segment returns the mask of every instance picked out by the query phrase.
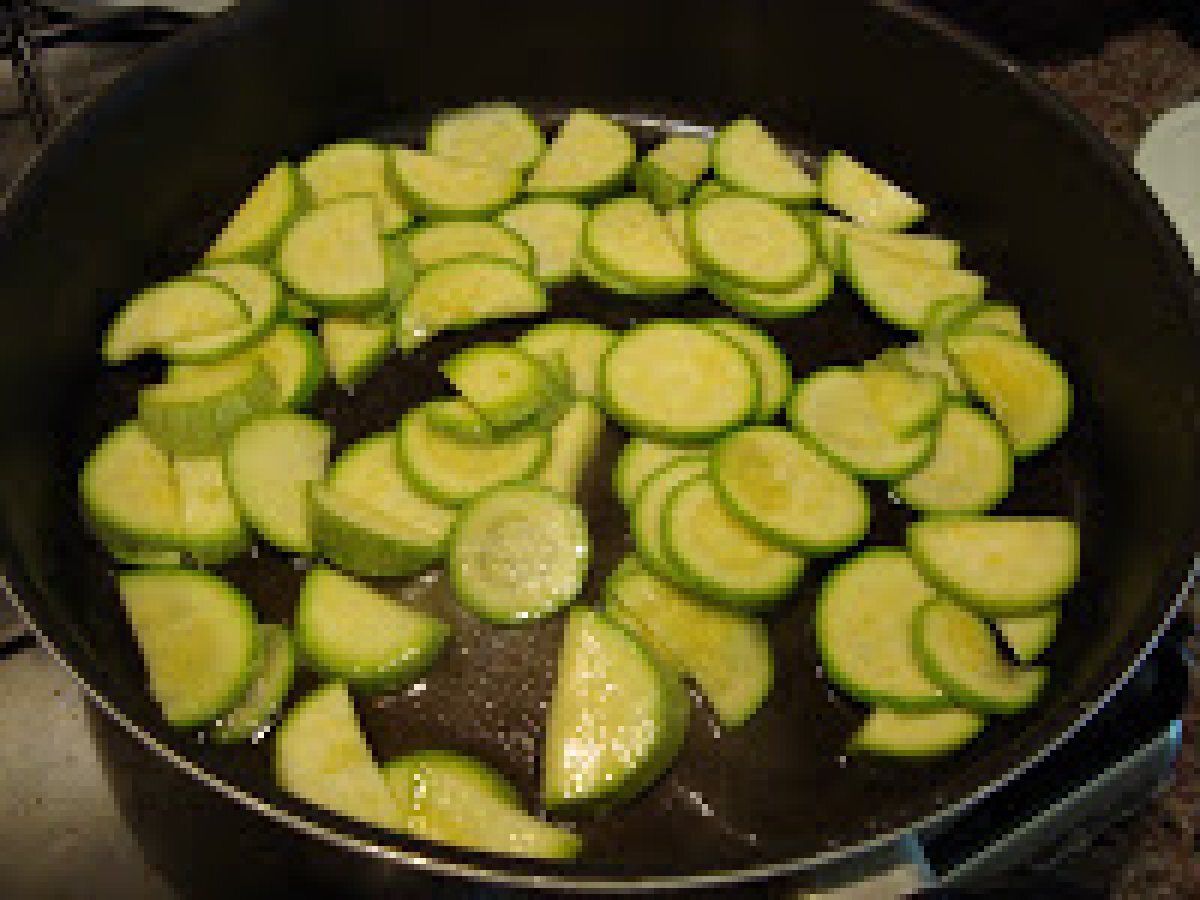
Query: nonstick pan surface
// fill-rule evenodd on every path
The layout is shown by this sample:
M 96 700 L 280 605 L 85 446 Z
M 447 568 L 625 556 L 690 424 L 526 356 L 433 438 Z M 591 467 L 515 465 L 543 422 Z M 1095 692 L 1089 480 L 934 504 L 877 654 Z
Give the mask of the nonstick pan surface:
M 792 39 L 801 52 L 784 52 L 779 33 L 794 14 L 752 4 L 685 28 L 690 52 L 641 55 L 643 38 L 601 25 L 579 35 L 572 52 L 560 45 L 573 19 L 532 3 L 534 36 L 521 38 L 497 11 L 472 10 L 473 27 L 453 50 L 467 71 L 449 68 L 437 35 L 453 21 L 449 12 L 362 2 L 323 18 L 313 4 L 257 4 L 160 56 L 77 123 L 24 182 L 0 231 L 0 266 L 14 290 L 3 385 L 15 425 L 4 439 L 2 508 L 11 552 L 10 579 L 36 626 L 94 694 L 162 750 L 187 758 L 221 790 L 255 798 L 342 836 L 396 847 L 418 864 L 486 877 L 561 876 L 560 884 L 723 878 L 805 867 L 951 809 L 1028 764 L 1091 713 L 1156 640 L 1175 607 L 1194 545 L 1197 378 L 1191 284 L 1178 247 L 1137 185 L 1080 126 L 984 54 L 885 6 L 797 4 L 811 15 Z M 995 299 L 1019 303 L 1035 339 L 1064 361 L 1078 386 L 1075 416 L 1066 440 L 1018 470 L 1017 487 L 1001 512 L 1070 515 L 1084 528 L 1084 577 L 1065 603 L 1061 637 L 1047 658 L 1053 676 L 1040 704 L 1022 716 L 996 720 L 977 743 L 947 760 L 905 765 L 844 756 L 844 744 L 865 713 L 822 680 L 813 637 L 813 600 L 822 576 L 839 558 L 813 563 L 797 595 L 770 620 L 777 664 L 775 689 L 763 710 L 740 730 L 721 729 L 697 693 L 685 750 L 669 774 L 645 796 L 602 817 L 577 819 L 587 849 L 578 864 L 558 866 L 495 859 L 397 839 L 294 802 L 273 787 L 267 746 L 219 747 L 165 729 L 146 693 L 138 656 L 116 600 L 111 563 L 88 537 L 75 510 L 74 473 L 101 433 L 134 413 L 136 388 L 160 373 L 152 363 L 103 372 L 94 354 L 99 326 L 129 290 L 192 265 L 253 174 L 280 154 L 298 158 L 319 142 L 355 135 L 417 143 L 432 110 L 497 94 L 524 103 L 548 126 L 581 104 L 623 118 L 646 146 L 674 129 L 710 126 L 746 110 L 761 116 L 794 150 L 811 158 L 842 145 L 908 184 L 932 205 L 931 228 L 963 241 L 966 263 L 991 277 Z M 486 626 L 459 609 L 437 571 L 414 579 L 377 582 L 396 596 L 444 616 L 456 629 L 453 647 L 419 686 L 360 701 L 360 714 L 379 758 L 427 747 L 459 749 L 495 764 L 536 804 L 539 753 L 562 621 L 506 629 Z M 353 393 L 325 387 L 314 410 L 336 427 L 337 448 L 394 424 L 409 406 L 448 392 L 436 364 L 468 343 L 519 335 L 528 322 L 499 324 L 437 339 L 407 358 L 396 356 Z M 825 365 L 856 362 L 903 338 L 885 329 L 841 284 L 832 300 L 808 318 L 766 325 L 803 374 Z M 616 297 L 579 282 L 553 291 L 549 318 L 580 317 L 619 328 L 651 318 L 726 314 L 702 291 L 669 300 Z M 623 436 L 611 427 L 583 492 L 596 555 L 582 603 L 600 602 L 603 578 L 630 546 L 625 515 L 613 498 L 609 475 Z M 265 620 L 289 621 L 306 564 L 261 546 L 220 570 L 245 590 Z M 909 513 L 876 488 L 870 545 L 901 544 Z M 862 53 L 860 66 L 839 68 L 842 84 L 813 82 L 838 40 Z M 887 107 L 881 77 L 896 71 L 875 57 L 913 67 L 901 78 L 908 114 Z M 276 68 L 308 58 L 319 47 L 337 91 L 298 70 L 281 79 Z M 508 67 L 483 36 L 517 42 Z M 135 140 L 118 128 L 156 123 Z M 621 39 L 625 53 L 607 56 L 605 42 Z M 661 24 L 652 8 L 639 19 L 645 28 Z M 368 86 L 386 75 L 396 87 Z

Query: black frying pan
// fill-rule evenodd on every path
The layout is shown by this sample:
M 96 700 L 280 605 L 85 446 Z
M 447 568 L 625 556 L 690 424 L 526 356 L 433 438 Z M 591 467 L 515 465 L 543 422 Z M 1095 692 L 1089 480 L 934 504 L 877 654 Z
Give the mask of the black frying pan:
M 70 124 L 25 177 L 0 220 L 5 326 L 0 332 L 0 399 L 11 423 L 0 442 L 0 516 L 12 590 L 45 640 L 100 704 L 185 782 L 197 778 L 219 806 L 340 864 L 338 884 L 359 883 L 357 857 L 370 854 L 373 886 L 389 868 L 558 888 L 695 887 L 811 868 L 963 807 L 1031 764 L 1078 728 L 1135 669 L 1177 611 L 1196 545 L 1199 377 L 1195 277 L 1158 210 L 1105 144 L 1016 68 L 952 31 L 889 3 L 677 4 L 639 2 L 463 4 L 279 0 L 253 3 L 168 45 Z M 76 513 L 75 472 L 100 432 L 132 413 L 135 388 L 157 374 L 151 364 L 104 373 L 95 354 L 100 325 L 135 288 L 189 267 L 248 185 L 279 156 L 300 157 L 320 142 L 355 134 L 416 141 L 432 110 L 491 97 L 516 98 L 552 123 L 574 104 L 622 115 L 648 143 L 681 120 L 709 125 L 750 111 L 805 154 L 843 146 L 907 184 L 933 207 L 932 225 L 963 241 L 968 263 L 992 277 L 998 295 L 1021 305 L 1033 336 L 1066 363 L 1077 385 L 1077 412 L 1068 438 L 1038 461 L 1024 464 L 1006 511 L 1069 514 L 1084 526 L 1084 576 L 1068 600 L 1046 697 L 1032 712 L 993 724 L 981 741 L 954 757 L 923 766 L 842 759 L 842 747 L 864 711 L 828 688 L 816 671 L 811 607 L 822 563 L 773 623 L 779 682 L 766 708 L 741 730 L 722 733 L 700 707 L 679 763 L 649 794 L 605 818 L 581 821 L 588 849 L 578 865 L 558 866 L 494 859 L 387 835 L 290 800 L 272 786 L 265 748 L 217 748 L 164 728 L 145 691 L 139 660 L 115 598 L 110 564 L 87 537 Z M 427 745 L 476 753 L 504 770 L 531 800 L 536 796 L 537 749 L 559 636 L 559 622 L 511 630 L 485 628 L 459 611 L 436 580 L 419 598 L 455 624 L 458 647 L 432 672 L 424 693 L 366 700 L 359 710 L 381 757 Z M 336 425 L 339 445 L 393 424 L 404 408 L 442 390 L 435 364 L 469 340 L 512 336 L 521 326 L 509 324 L 437 340 L 407 360 L 396 358 L 352 397 L 327 389 L 315 407 Z M 804 372 L 824 364 L 855 361 L 896 339 L 842 290 L 820 313 L 770 328 Z M 664 303 L 620 300 L 580 285 L 555 292 L 552 312 L 622 325 L 648 316 L 711 314 L 718 309 L 701 294 Z M 223 570 L 247 590 L 266 619 L 287 619 L 302 573 L 266 550 Z M 586 600 L 629 542 L 607 484 L 616 432 L 589 478 L 585 500 L 599 552 Z M 906 515 L 879 493 L 872 543 L 900 542 Z

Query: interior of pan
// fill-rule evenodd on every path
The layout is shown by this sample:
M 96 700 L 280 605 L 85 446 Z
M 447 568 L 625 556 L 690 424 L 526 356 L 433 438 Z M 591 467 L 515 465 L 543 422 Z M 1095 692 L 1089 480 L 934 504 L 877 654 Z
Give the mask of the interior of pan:
M 135 387 L 158 374 L 152 364 L 103 373 L 94 353 L 100 323 L 132 288 L 189 267 L 253 176 L 282 154 L 297 158 L 322 141 L 356 134 L 416 142 L 433 108 L 501 95 L 527 104 L 549 125 L 580 103 L 624 117 L 645 144 L 682 124 L 707 125 L 751 111 L 805 156 L 841 145 L 895 176 L 932 205 L 931 227 L 963 241 L 967 263 L 992 277 L 997 296 L 1020 304 L 1033 337 L 1066 362 L 1078 386 L 1072 432 L 1047 455 L 1023 465 L 1005 511 L 1070 515 L 1084 528 L 1084 578 L 1068 599 L 1046 699 L 1028 714 L 993 723 L 982 740 L 949 760 L 905 766 L 844 756 L 843 745 L 864 712 L 821 680 L 812 634 L 813 590 L 833 560 L 815 564 L 795 597 L 771 619 L 778 682 L 765 708 L 740 730 L 720 729 L 697 695 L 690 733 L 677 765 L 648 795 L 602 817 L 577 819 L 588 850 L 564 876 L 665 877 L 752 869 L 808 859 L 908 826 L 994 782 L 1062 734 L 1133 662 L 1166 617 L 1195 538 L 1197 369 L 1189 284 L 1180 252 L 1131 178 L 1043 101 L 990 63 L 903 15 L 870 4 L 714 9 L 680 22 L 660 10 L 607 5 L 602 23 L 552 4 L 525 3 L 472 13 L 470 29 L 449 9 L 358 2 L 341 5 L 334 19 L 321 3 L 251 4 L 235 18 L 162 54 L 81 120 L 32 174 L 0 223 L 0 267 L 7 285 L 0 371 L 11 425 L 3 441 L 2 509 L 14 559 L 10 575 L 35 620 L 87 682 L 147 732 L 232 786 L 350 834 L 380 836 L 286 799 L 272 785 L 266 747 L 219 748 L 165 729 L 144 691 L 142 670 L 113 592 L 112 568 L 83 532 L 75 509 L 74 474 L 99 433 L 132 414 Z M 421 579 L 380 583 L 409 602 L 437 611 L 455 627 L 454 647 L 417 688 L 362 700 L 359 712 L 381 758 L 424 747 L 449 747 L 478 755 L 505 772 L 535 806 L 539 751 L 561 622 L 510 629 L 487 627 L 460 610 L 435 571 Z M 392 425 L 407 407 L 446 391 L 436 363 L 470 341 L 515 336 L 527 323 L 509 323 L 438 339 L 410 357 L 395 357 L 352 394 L 326 387 L 314 409 L 335 426 L 338 447 Z M 836 297 L 809 318 L 767 326 L 803 373 L 827 364 L 854 362 L 897 340 L 839 287 Z M 616 298 L 581 283 L 554 290 L 550 318 L 572 316 L 620 327 L 649 318 L 721 313 L 702 292 L 666 301 Z M 596 602 L 604 576 L 629 546 L 625 516 L 613 499 L 608 473 L 622 436 L 612 428 L 586 482 L 584 501 L 597 553 L 583 602 Z M 304 564 L 262 547 L 222 570 L 249 594 L 265 620 L 288 620 Z M 900 543 L 907 514 L 877 490 L 871 544 Z M 547 868 L 436 849 L 439 858 L 508 871 Z

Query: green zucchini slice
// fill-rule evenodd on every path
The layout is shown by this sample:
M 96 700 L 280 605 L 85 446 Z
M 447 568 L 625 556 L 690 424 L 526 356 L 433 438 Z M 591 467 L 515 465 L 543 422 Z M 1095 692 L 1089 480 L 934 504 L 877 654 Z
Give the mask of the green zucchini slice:
M 416 752 L 390 762 L 384 768 L 385 776 L 402 811 L 406 832 L 427 839 L 470 849 L 512 856 L 565 861 L 577 856 L 583 846 L 580 837 L 565 827 L 549 823 L 525 811 L 514 787 L 493 769 L 474 759 L 457 753 L 430 750 Z
M 1059 364 L 1038 347 L 1022 339 L 994 332 L 963 331 L 946 337 L 946 350 L 955 367 L 974 394 L 982 399 L 1007 433 L 1014 452 L 1020 459 L 1032 456 L 1056 440 L 1068 427 L 1072 404 L 1072 389 L 1065 373 Z
M 717 135 L 712 145 L 713 165 L 718 180 L 734 190 L 768 198 L 787 204 L 803 203 L 813 198 L 817 192 L 817 183 L 772 135 L 758 122 L 749 118 L 742 118 L 724 127 Z
M 537 485 L 517 484 L 501 486 L 478 496 L 463 509 L 451 537 L 448 567 L 460 601 L 484 620 L 497 624 L 519 624 L 544 618 L 570 604 L 580 594 L 587 571 L 591 543 L 582 510 L 562 494 Z
M 785 428 L 760 426 L 737 430 L 717 441 L 711 452 L 710 472 L 714 484 L 728 511 L 764 541 L 803 553 L 833 553 L 853 545 L 865 536 L 870 520 L 870 498 L 856 480 Z
M 948 594 L 982 615 L 1013 616 L 1029 615 L 1051 607 L 1076 583 L 1080 565 L 1079 529 L 1072 521 L 1057 517 L 964 516 L 929 519 L 909 525 L 908 542 L 913 558 L 926 576 Z
M 853 697 L 864 702 L 902 710 L 930 710 L 950 705 L 944 691 L 924 673 L 913 645 L 913 626 L 918 610 L 937 599 L 937 591 L 923 579 L 904 550 L 875 547 L 856 556 L 830 574 L 821 589 L 816 612 L 817 645 L 826 676 Z
M 295 634 L 297 645 L 307 664 L 328 678 L 343 681 L 357 689 L 370 692 L 407 686 L 423 676 L 443 650 L 450 634 L 449 627 L 429 614 L 407 607 L 368 585 L 330 568 L 319 566 L 308 572 L 295 613 Z
M 708 699 L 722 725 L 732 728 L 744 724 L 764 704 L 774 682 L 774 666 L 768 631 L 762 621 L 702 601 L 646 571 L 632 556 L 619 565 L 607 583 L 607 614 L 634 633 L 665 662 L 695 681 Z
M 658 663 L 630 633 L 596 610 L 575 609 L 568 618 L 551 703 L 542 760 L 542 791 L 545 804 L 551 809 L 609 806 L 632 798 L 653 784 L 670 766 L 682 746 L 690 713 L 690 700 L 677 674 Z
M 529 195 L 592 199 L 609 194 L 622 185 L 634 162 L 636 154 L 634 141 L 626 129 L 610 119 L 587 110 L 574 110 L 561 125 L 549 147 L 528 177 L 525 187 Z
M 640 325 L 623 334 L 602 359 L 600 375 L 600 401 L 610 416 L 637 434 L 676 441 L 689 441 L 712 437 L 737 426 L 755 414 L 759 401 L 759 382 L 753 361 L 736 343 L 698 324 L 663 320 Z
M 1021 711 L 1035 702 L 1045 683 L 1047 672 L 1044 668 L 1013 666 L 1001 656 L 994 635 L 986 623 L 968 610 L 948 601 L 933 601 L 920 610 L 913 623 L 914 643 L 923 671 L 959 705 L 979 712 L 1009 714 Z
M 253 611 L 246 597 L 228 582 L 204 572 L 173 568 L 130 570 L 121 574 L 118 583 L 121 601 L 143 657 L 151 691 L 169 725 L 180 728 L 197 727 L 215 719 L 233 707 L 245 691 L 253 675 L 258 635 Z
M 821 199 L 826 205 L 843 213 L 861 224 L 883 231 L 898 231 L 909 227 L 925 215 L 925 207 L 919 201 L 885 178 L 843 152 L 835 151 L 826 156 L 822 163 L 820 182 Z
M 677 486 L 668 497 L 662 512 L 662 540 L 666 556 L 676 571 L 681 572 L 686 586 L 702 596 L 739 611 L 761 612 L 771 608 L 794 589 L 805 567 L 804 557 L 763 540 L 728 512 L 708 477 L 698 477 Z

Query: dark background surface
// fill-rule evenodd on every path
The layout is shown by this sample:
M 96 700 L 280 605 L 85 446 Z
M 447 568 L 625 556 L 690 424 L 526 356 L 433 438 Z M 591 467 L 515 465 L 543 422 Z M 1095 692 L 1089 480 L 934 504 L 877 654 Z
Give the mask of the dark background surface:
M 0 823 L 22 823 L 21 831 L 0 840 L 6 851 L 0 859 L 0 893 L 13 897 L 95 896 L 96 884 L 106 884 L 104 896 L 167 896 L 142 866 L 97 777 L 74 691 L 38 651 L 26 648 L 0 664 L 0 778 Z M 1035 4 L 1040 14 L 1032 17 L 1012 4 L 979 3 L 970 18 L 1027 62 L 1128 152 L 1148 125 L 1162 110 L 1200 95 L 1200 55 L 1194 47 L 1195 31 L 1181 5 L 1097 2 Z M 1195 828 L 1200 809 L 1197 799 L 1196 734 L 1193 726 L 1175 786 L 1148 809 L 1063 868 L 1066 875 L 1125 897 L 1200 897 L 1200 873 L 1196 866 Z M 54 103 L 64 110 L 95 91 L 137 57 L 140 43 L 56 47 L 44 53 L 45 66 Z M 16 112 L 21 101 L 13 77 L 0 66 L 0 178 L 7 183 L 34 147 L 29 127 Z M 16 740 L 14 726 L 32 719 L 45 723 Z M 1075 7 L 1074 13 L 1052 11 L 1052 7 Z M 62 824 L 88 822 L 90 828 Z

